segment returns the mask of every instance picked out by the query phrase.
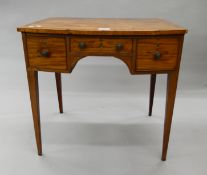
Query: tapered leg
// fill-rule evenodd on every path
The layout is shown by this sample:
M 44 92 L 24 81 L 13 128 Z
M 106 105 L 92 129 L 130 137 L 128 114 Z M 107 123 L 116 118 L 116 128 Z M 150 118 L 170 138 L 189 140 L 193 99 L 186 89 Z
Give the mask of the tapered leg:
M 62 98 L 62 86 L 61 77 L 61 73 L 55 73 L 56 82 L 57 92 L 59 105 L 59 109 L 60 113 L 63 113 L 63 109 Z
M 162 158 L 160 158 L 164 161 L 166 160 L 168 145 L 170 133 L 172 120 L 173 114 L 174 105 L 176 93 L 178 77 L 178 71 L 174 71 L 174 72 L 168 74 L 167 83 L 166 103 L 165 116 L 164 126 L 163 141 Z
M 152 110 L 154 98 L 155 87 L 156 81 L 156 74 L 151 74 L 150 85 L 150 90 L 149 105 L 149 111 L 148 115 L 151 116 L 152 114 Z
M 42 155 L 42 150 L 41 133 L 40 115 L 39 102 L 39 96 L 38 79 L 38 72 L 36 71 L 27 71 L 28 81 L 30 96 L 32 110 L 33 118 L 34 127 L 36 140 L 37 147 L 38 153 L 38 155 Z

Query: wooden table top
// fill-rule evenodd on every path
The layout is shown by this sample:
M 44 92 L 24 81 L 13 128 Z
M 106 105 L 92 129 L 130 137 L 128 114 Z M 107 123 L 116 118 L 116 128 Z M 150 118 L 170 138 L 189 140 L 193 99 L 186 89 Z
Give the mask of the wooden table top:
M 74 18 L 58 17 L 53 18 L 49 18 L 25 25 L 17 28 L 17 31 L 21 32 L 38 33 L 62 34 L 68 34 L 91 35 L 162 35 L 183 34 L 187 32 L 187 29 L 162 19 L 137 19 L 127 18 L 123 19 L 113 18 Z

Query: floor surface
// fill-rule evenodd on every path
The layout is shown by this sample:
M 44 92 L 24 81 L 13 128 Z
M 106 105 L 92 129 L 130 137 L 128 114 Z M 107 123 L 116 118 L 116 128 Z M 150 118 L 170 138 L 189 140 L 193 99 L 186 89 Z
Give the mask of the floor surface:
M 64 114 L 59 114 L 54 79 L 54 75 L 52 80 L 46 75 L 40 74 L 40 98 L 42 129 L 43 157 L 37 155 L 30 104 L 25 73 L 24 62 L 16 61 L 12 60 L 0 65 L 1 76 L 0 87 L 0 104 L 1 108 L 0 113 L 0 175 L 69 175 L 133 175 L 137 174 L 144 175 L 203 175 L 207 174 L 207 104 L 207 97 L 206 80 L 198 79 L 199 75 L 194 76 L 193 72 L 188 72 L 186 77 L 181 74 L 175 108 L 167 160 L 164 162 L 160 161 L 161 156 L 162 138 L 165 102 L 165 87 L 166 79 L 159 79 L 156 87 L 155 102 L 152 118 L 147 116 L 148 110 L 148 92 L 149 78 L 145 81 L 146 77 L 139 79 L 135 79 L 127 74 L 127 69 L 119 66 L 111 68 L 109 66 L 93 67 L 77 69 L 70 77 L 70 81 L 63 78 L 63 92 Z M 5 73 L 4 66 L 9 67 L 10 65 L 17 66 L 12 72 L 7 69 Z M 189 83 L 192 79 L 198 83 Z M 114 70 L 114 74 L 106 73 Z M 95 76 L 94 72 L 99 74 Z M 98 75 L 99 79 L 95 79 Z
M 161 97 L 156 97 L 152 118 L 147 116 L 148 96 L 107 95 L 99 94 L 94 95 L 90 94 L 70 94 L 64 93 L 64 114 L 58 114 L 58 108 L 55 92 L 43 92 L 41 100 L 42 137 L 43 145 L 43 157 L 37 155 L 33 129 L 32 118 L 27 96 L 23 93 L 13 93 L 7 94 L 7 100 L 0 106 L 5 106 L 1 114 L 0 131 L 0 136 L 1 140 L 0 145 L 0 174 L 9 175 L 27 174 L 34 175 L 38 174 L 51 175 L 55 174 L 90 175 L 129 175 L 140 174 L 167 175 L 182 174 L 203 175 L 207 173 L 206 163 L 207 161 L 207 135 L 206 98 L 190 98 L 178 97 L 176 101 L 173 124 L 169 148 L 167 162 L 160 161 L 161 153 L 163 123 L 164 115 L 164 106 L 165 100 Z M 8 112 L 6 107 L 10 100 L 12 111 Z

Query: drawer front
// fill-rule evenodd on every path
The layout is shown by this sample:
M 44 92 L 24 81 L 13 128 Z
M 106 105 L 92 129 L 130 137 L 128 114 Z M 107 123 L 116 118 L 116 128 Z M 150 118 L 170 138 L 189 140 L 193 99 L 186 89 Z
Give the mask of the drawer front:
M 178 48 L 179 40 L 176 38 L 147 38 L 138 40 L 137 49 L 136 67 L 136 71 L 151 70 L 149 71 L 164 70 L 172 70 L 176 68 L 178 57 Z
M 28 63 L 30 67 L 33 67 L 37 69 L 43 69 L 60 70 L 64 70 L 67 68 L 66 53 L 66 39 L 61 37 L 40 36 L 39 36 L 27 36 L 27 41 L 28 59 Z
M 96 55 L 103 54 L 122 54 L 126 55 L 132 54 L 132 39 L 126 39 L 104 38 L 85 38 L 80 37 L 76 38 L 71 38 L 71 52 L 87 53 L 98 54 Z

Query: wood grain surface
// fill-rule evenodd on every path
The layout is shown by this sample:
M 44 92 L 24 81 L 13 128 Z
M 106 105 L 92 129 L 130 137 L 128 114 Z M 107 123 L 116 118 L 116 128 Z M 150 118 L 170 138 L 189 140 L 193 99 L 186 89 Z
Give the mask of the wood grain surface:
M 30 68 L 39 69 L 50 69 L 57 70 L 55 69 L 61 70 L 65 70 L 67 66 L 66 61 L 66 39 L 63 37 L 53 37 L 45 35 L 46 36 L 39 36 L 37 35 L 33 36 L 29 35 L 31 36 L 27 36 L 26 43 L 27 41 L 28 63 L 30 67 Z M 41 55 L 42 51 L 48 52 L 48 56 Z
M 187 32 L 186 29 L 168 21 L 161 19 L 135 19 L 137 18 L 131 19 L 105 18 L 75 18 L 57 17 L 55 18 L 51 18 L 45 19 L 32 23 L 17 28 L 17 30 L 21 32 L 40 33 L 66 34 L 70 34 L 93 35 L 156 35 L 177 34 L 183 34 Z
M 175 69 L 175 68 L 177 64 L 178 53 L 179 45 L 179 38 L 172 38 L 168 37 L 164 38 L 158 38 L 160 37 L 156 38 L 152 38 L 140 39 L 138 40 L 137 49 L 136 68 L 137 71 L 142 70 L 171 70 Z M 155 59 L 154 55 L 157 51 L 161 54 L 160 59 Z
M 90 37 L 83 37 L 85 38 L 79 37 L 73 37 L 75 38 L 71 38 L 71 52 L 93 52 L 104 53 L 106 52 L 114 54 L 126 54 L 131 55 L 132 53 L 132 39 L 120 39 L 108 38 Z M 80 43 L 84 43 L 85 44 L 85 48 L 81 49 L 79 45 Z M 117 49 L 117 45 L 122 45 L 122 47 L 121 49 Z

